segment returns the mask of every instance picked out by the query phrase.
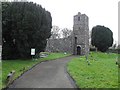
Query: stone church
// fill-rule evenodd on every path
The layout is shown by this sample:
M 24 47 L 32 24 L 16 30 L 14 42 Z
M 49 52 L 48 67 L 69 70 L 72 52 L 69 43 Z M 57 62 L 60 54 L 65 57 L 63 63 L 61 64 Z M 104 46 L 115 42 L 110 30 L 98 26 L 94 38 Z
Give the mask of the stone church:
M 46 51 L 53 52 L 65 52 L 70 53 L 76 55 L 84 55 L 88 53 L 89 53 L 89 27 L 88 23 L 89 25 L 89 20 L 87 19 L 89 19 L 87 15 L 83 14 L 82 15 L 79 11 L 78 14 L 74 16 L 73 21 L 73 31 L 71 35 L 66 38 L 54 39 L 49 39 L 47 43 L 46 50 Z

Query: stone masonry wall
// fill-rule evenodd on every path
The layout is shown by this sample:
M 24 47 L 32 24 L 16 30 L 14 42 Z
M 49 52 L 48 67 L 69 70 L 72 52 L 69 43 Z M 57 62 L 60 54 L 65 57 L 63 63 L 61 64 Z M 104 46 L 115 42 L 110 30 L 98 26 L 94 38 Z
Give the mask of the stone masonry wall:
M 47 43 L 46 50 L 46 51 L 53 52 L 63 52 L 72 53 L 73 49 L 72 48 L 72 37 L 69 36 L 68 38 L 52 39 L 49 39 Z

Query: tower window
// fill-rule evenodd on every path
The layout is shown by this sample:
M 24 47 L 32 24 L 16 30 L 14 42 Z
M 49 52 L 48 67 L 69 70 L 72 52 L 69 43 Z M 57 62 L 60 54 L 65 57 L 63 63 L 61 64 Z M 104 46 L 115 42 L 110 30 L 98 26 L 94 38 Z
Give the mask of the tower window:
M 80 21 L 80 17 L 78 17 L 78 21 Z
M 77 37 L 75 37 L 75 44 L 77 44 Z
M 77 37 L 74 38 L 77 39 Z

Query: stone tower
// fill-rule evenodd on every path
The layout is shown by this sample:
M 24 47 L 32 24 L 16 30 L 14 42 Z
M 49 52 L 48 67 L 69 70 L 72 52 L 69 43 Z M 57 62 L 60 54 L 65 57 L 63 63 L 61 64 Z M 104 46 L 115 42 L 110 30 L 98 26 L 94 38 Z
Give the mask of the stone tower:
M 84 14 L 81 14 L 79 11 L 78 14 L 74 16 L 74 20 L 73 31 L 73 54 L 76 55 L 86 55 L 89 51 L 89 27 L 88 23 L 89 25 L 88 20 L 88 16 Z

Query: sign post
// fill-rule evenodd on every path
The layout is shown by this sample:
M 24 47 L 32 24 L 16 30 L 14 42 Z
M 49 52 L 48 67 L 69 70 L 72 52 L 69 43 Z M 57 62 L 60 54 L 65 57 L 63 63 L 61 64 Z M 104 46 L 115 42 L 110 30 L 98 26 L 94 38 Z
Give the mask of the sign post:
M 33 61 L 35 59 L 33 58 L 35 55 L 35 48 L 31 48 L 31 53 Z

